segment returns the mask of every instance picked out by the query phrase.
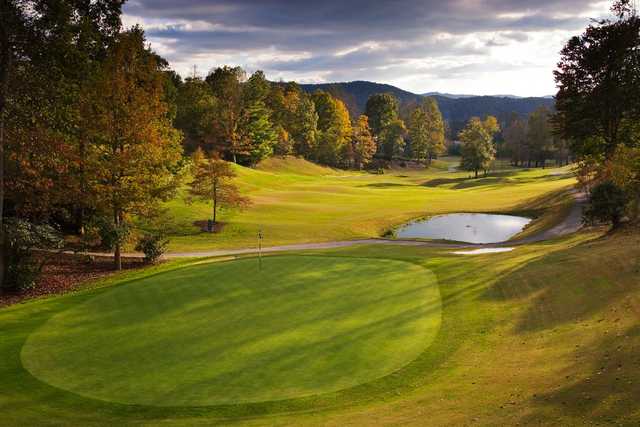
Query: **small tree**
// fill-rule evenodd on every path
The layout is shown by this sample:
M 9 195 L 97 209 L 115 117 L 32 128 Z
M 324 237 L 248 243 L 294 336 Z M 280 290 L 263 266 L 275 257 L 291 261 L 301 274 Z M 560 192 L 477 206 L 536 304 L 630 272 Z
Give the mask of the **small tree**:
M 625 191 L 610 181 L 605 181 L 594 186 L 591 190 L 589 196 L 589 204 L 583 215 L 583 220 L 587 223 L 604 222 L 611 223 L 614 229 L 618 227 L 624 215 L 629 199 Z
M 212 203 L 212 216 L 213 224 L 216 224 L 218 210 L 222 208 L 242 208 L 249 204 L 249 200 L 241 195 L 236 185 L 232 182 L 236 175 L 229 163 L 223 160 L 216 154 L 206 157 L 199 149 L 193 156 L 194 161 L 193 170 L 193 181 L 189 183 L 189 196 L 186 201 L 190 203 L 194 198 L 204 201 Z

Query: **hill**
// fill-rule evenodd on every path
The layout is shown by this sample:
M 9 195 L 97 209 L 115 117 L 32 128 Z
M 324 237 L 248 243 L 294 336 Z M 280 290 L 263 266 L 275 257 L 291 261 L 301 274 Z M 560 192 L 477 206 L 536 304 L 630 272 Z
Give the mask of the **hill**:
M 436 99 L 444 118 L 452 128 L 458 128 L 460 123 L 466 122 L 470 117 L 477 116 L 494 115 L 502 122 L 506 121 L 509 115 L 514 112 L 524 116 L 529 114 L 542 105 L 553 109 L 555 102 L 553 98 L 545 97 L 535 97 L 519 98 L 508 96 L 464 96 L 454 98 L 445 94 L 435 94 L 431 96 Z M 344 101 L 353 117 L 364 111 L 368 97 L 377 93 L 391 93 L 398 98 L 401 104 L 401 110 L 407 111 L 408 107 L 417 102 L 424 96 L 406 91 L 391 85 L 365 81 L 353 81 L 353 82 L 318 84 L 304 84 L 300 85 L 306 92 L 313 92 L 317 90 L 324 90 Z

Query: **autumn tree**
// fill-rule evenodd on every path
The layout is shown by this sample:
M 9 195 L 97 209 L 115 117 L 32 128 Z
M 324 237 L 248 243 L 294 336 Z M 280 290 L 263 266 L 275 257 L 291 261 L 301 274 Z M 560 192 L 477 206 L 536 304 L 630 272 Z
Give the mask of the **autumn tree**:
M 359 170 L 370 163 L 377 149 L 375 141 L 368 123 L 368 117 L 365 115 L 360 115 L 353 129 L 353 134 L 350 151 L 354 167 Z
M 233 182 L 236 175 L 230 164 L 222 159 L 216 154 L 206 157 L 200 148 L 194 154 L 192 158 L 193 162 L 193 179 L 189 184 L 189 196 L 187 200 L 189 202 L 196 199 L 212 203 L 212 219 L 214 226 L 217 222 L 217 214 L 220 209 L 239 208 L 246 206 L 250 201 L 241 195 L 237 187 Z
M 114 261 L 117 269 L 121 269 L 121 249 L 126 233 L 126 225 L 131 215 L 148 216 L 155 212 L 160 201 L 166 200 L 173 195 L 177 184 L 176 176 L 177 164 L 181 157 L 180 134 L 172 127 L 167 105 L 164 101 L 164 75 L 158 65 L 155 54 L 146 47 L 142 29 L 135 28 L 118 35 L 116 42 L 110 47 L 107 58 L 96 75 L 85 88 L 83 95 L 83 124 L 88 136 L 88 155 L 89 185 L 95 198 L 95 207 L 102 217 L 108 219 L 113 231 Z
M 347 144 L 349 144 L 352 131 L 351 123 L 348 111 L 344 103 L 340 100 L 333 98 L 328 92 L 318 91 L 313 95 L 313 99 L 318 116 L 318 133 L 319 135 L 316 153 L 316 157 L 319 162 L 334 166 L 340 166 L 343 161 L 343 157 Z
M 246 139 L 243 139 L 239 128 L 242 119 L 243 105 L 243 96 L 242 83 L 245 78 L 245 74 L 241 67 L 231 67 L 226 66 L 217 68 L 207 75 L 205 80 L 210 86 L 214 95 L 217 100 L 217 106 L 214 124 L 216 144 L 214 148 L 218 151 L 223 151 L 229 154 L 230 158 L 237 163 L 238 155 L 247 155 Z
M 428 97 L 423 100 L 421 104 L 417 105 L 410 116 L 409 128 L 408 132 L 411 143 L 411 151 L 412 157 L 419 161 L 430 161 L 445 150 L 445 128 L 443 119 L 435 99 Z
M 462 142 L 461 153 L 461 167 L 462 169 L 474 172 L 476 179 L 480 170 L 487 170 L 495 157 L 496 150 L 493 141 L 493 134 L 498 131 L 497 125 L 497 121 L 490 116 L 483 121 L 476 117 L 471 118 L 463 130 L 459 133 L 459 138 Z

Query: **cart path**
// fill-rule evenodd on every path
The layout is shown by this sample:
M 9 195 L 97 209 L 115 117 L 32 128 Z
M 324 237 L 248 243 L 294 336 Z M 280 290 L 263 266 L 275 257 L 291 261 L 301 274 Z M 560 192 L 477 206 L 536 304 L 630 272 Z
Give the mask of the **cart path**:
M 522 239 L 490 244 L 430 242 L 411 240 L 373 238 L 353 240 L 295 244 L 263 247 L 262 253 L 342 248 L 360 245 L 386 245 L 431 247 L 444 248 L 462 248 L 469 247 L 476 248 L 510 246 L 514 246 L 543 241 L 574 233 L 582 227 L 582 212 L 586 199 L 584 193 L 574 191 L 575 202 L 566 218 L 555 226 L 541 233 Z M 164 259 L 181 258 L 228 256 L 258 253 L 258 247 L 237 249 L 223 249 L 204 251 L 175 252 L 163 254 Z M 123 253 L 122 257 L 139 258 L 144 256 L 140 253 Z M 114 256 L 110 253 L 89 252 L 88 255 L 101 256 Z

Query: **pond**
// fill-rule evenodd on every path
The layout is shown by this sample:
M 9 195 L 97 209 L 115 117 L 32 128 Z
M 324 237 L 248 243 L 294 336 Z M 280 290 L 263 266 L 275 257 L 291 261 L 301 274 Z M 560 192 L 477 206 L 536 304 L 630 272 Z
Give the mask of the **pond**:
M 460 213 L 435 216 L 429 219 L 413 221 L 398 229 L 395 234 L 397 238 L 409 238 L 440 239 L 472 243 L 481 244 L 504 242 L 520 232 L 532 220 L 529 218 L 507 215 L 468 213 Z

